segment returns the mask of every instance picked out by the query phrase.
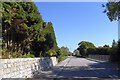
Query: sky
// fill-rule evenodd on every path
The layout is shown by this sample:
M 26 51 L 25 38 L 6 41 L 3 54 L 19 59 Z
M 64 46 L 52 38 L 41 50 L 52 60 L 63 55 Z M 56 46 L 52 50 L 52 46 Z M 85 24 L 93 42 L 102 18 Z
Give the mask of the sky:
M 78 43 L 82 41 L 88 41 L 94 43 L 94 45 L 98 47 L 98 46 L 102 46 L 106 44 L 109 45 L 111 45 L 114 38 L 117 42 L 118 38 L 118 22 L 116 21 L 110 22 L 108 18 L 104 12 L 103 14 L 104 9 L 102 6 L 102 4 L 106 4 L 102 2 L 35 2 L 36 6 L 37 6 L 39 11 L 42 16 L 42 17 L 45 22 L 50 22 L 50 20 L 53 24 L 54 29 L 56 37 L 57 42 L 59 47 L 60 47 L 64 46 L 69 48 L 71 52 L 78 48 Z

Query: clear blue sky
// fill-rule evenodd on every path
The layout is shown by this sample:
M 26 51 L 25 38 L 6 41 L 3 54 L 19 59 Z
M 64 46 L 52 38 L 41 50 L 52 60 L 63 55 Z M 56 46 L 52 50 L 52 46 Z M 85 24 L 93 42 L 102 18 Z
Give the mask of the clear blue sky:
M 107 14 L 102 13 L 104 9 L 101 5 L 104 3 L 100 2 L 78 2 L 80 3 L 67 2 L 61 3 L 63 2 L 35 2 L 36 6 L 38 7 L 39 11 L 42 16 L 43 19 L 47 22 L 51 21 L 53 24 L 54 29 L 57 41 L 59 47 L 64 46 L 66 46 L 71 49 L 69 50 L 72 51 L 78 47 L 78 43 L 82 41 L 87 41 L 91 42 L 95 44 L 95 46 L 103 46 L 104 44 L 111 45 L 113 40 L 113 39 L 118 40 L 118 25 L 117 21 L 112 22 L 111 23 L 106 15 Z

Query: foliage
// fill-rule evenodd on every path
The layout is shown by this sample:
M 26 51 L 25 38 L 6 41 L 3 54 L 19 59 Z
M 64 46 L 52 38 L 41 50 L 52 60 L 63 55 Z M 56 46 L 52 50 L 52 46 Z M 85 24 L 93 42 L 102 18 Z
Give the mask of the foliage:
M 3 49 L 2 51 L 2 55 L 1 55 L 3 59 L 9 58 L 9 54 L 6 49 Z
M 120 18 L 120 2 L 109 2 L 104 5 L 103 3 L 103 7 L 105 7 L 104 13 L 106 13 L 106 14 L 110 20 L 111 21 L 115 20 L 119 20 Z
M 30 41 L 32 36 L 29 33 L 33 27 L 37 27 L 39 26 L 41 17 L 37 10 L 37 7 L 33 4 L 35 3 L 29 2 L 26 3 L 22 2 L 4 2 L 3 5 L 3 14 L 2 18 L 3 22 L 2 20 L 3 37 L 4 43 L 4 47 L 7 48 L 8 51 L 12 53 L 11 54 L 14 52 L 16 52 L 24 54 L 24 51 L 25 53 L 28 45 L 29 47 Z M 32 15 L 33 14 L 35 15 Z M 35 24 L 37 25 L 34 25 Z
M 77 57 L 81 57 L 81 54 L 77 53 L 74 55 Z
M 94 44 L 90 42 L 85 41 L 81 41 L 78 45 L 80 46 L 76 49 L 80 51 L 78 52 L 82 55 L 81 56 L 85 57 L 89 55 L 88 54 L 87 50 L 90 48 L 95 48 Z
M 61 50 L 61 55 L 65 56 L 69 56 L 70 52 L 68 47 L 66 47 L 62 46 L 60 50 Z
M 34 58 L 36 57 L 32 54 L 28 53 L 27 55 L 23 55 L 23 58 Z
M 80 54 L 78 50 L 76 48 L 73 52 L 73 56 L 80 56 Z
M 79 47 L 76 49 L 78 50 L 80 55 L 84 57 L 86 57 L 90 54 L 96 55 L 94 54 L 105 55 L 111 55 L 112 56 L 111 59 L 111 61 L 113 56 L 115 56 L 113 55 L 117 53 L 117 42 L 116 44 L 115 40 L 113 40 L 112 47 L 111 47 L 108 45 L 101 46 L 99 47 L 95 47 L 93 43 L 89 42 L 83 41 L 79 43 Z M 74 52 L 75 54 L 75 51 Z
M 8 49 L 3 49 L 2 52 L 2 58 L 6 59 L 7 58 L 17 58 L 22 57 L 21 53 L 17 52 L 13 52 L 11 55 L 11 53 L 6 50 Z
M 58 62 L 59 62 L 65 59 L 67 55 L 68 56 L 72 53 L 68 50 L 70 49 L 67 47 L 61 46 L 63 47 L 59 48 L 56 56 L 58 58 Z
M 103 3 L 103 7 L 105 7 L 105 9 L 104 14 L 105 12 L 108 17 L 110 21 L 117 21 L 115 20 L 120 21 L 120 1 L 115 1 L 113 2 L 108 2 L 104 5 Z M 119 46 L 115 46 L 113 45 L 112 47 L 111 60 L 116 62 L 120 62 L 120 57 L 119 59 L 120 53 L 120 45 L 119 47 L 120 43 L 119 40 L 117 45 Z M 120 27 L 120 26 L 119 25 L 119 27 Z
M 115 62 L 116 62 L 119 60 L 118 56 L 119 58 L 118 54 L 119 54 L 118 50 L 119 52 L 118 48 L 118 44 L 114 41 L 116 40 L 113 40 L 111 52 L 110 57 L 110 61 Z
M 68 57 L 67 56 L 63 56 L 61 55 L 57 58 L 58 62 L 60 62 L 64 60 Z
M 120 40 L 118 40 L 118 44 L 117 51 L 117 57 L 119 64 L 120 62 Z
M 88 48 L 87 51 L 88 56 L 90 54 L 99 54 L 97 50 L 97 48 Z
M 2 25 L 3 33 L 2 31 L 3 43 L 3 48 L 7 48 L 7 51 L 6 49 L 8 55 L 16 57 L 20 57 L 24 55 L 30 56 L 33 55 L 36 57 L 43 56 L 51 56 L 55 55 L 58 49 L 58 48 L 54 31 L 52 24 L 52 22 L 48 22 L 48 24 L 46 24 L 42 18 L 42 17 L 39 12 L 36 6 L 33 2 L 5 2 L 3 3 L 2 12 Z

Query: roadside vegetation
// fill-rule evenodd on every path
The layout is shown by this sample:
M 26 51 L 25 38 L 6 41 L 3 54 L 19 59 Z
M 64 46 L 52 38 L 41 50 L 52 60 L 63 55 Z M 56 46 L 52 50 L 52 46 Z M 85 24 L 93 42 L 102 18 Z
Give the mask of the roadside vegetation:
M 46 57 L 57 56 L 58 58 L 69 55 L 67 54 L 69 53 L 64 52 L 64 50 L 63 48 L 59 48 L 57 45 L 56 37 L 54 32 L 54 28 L 52 22 L 46 22 L 43 20 L 41 15 L 38 10 L 36 6 L 33 2 L 2 2 L 4 3 L 0 3 L 2 11 L 2 16 L 0 16 L 2 19 L 2 53 L 1 58 L 25 58 L 32 57 L 30 58 L 39 57 Z
M 57 60 L 60 61 L 64 59 L 64 56 L 68 56 L 72 54 L 71 53 L 68 48 L 63 46 L 64 47 L 59 48 L 57 45 L 56 37 L 54 32 L 54 28 L 52 22 L 45 22 L 42 18 L 42 17 L 37 8 L 34 2 L 1 2 L 0 5 L 0 7 L 2 15 L 0 13 L 0 18 L 2 18 L 2 26 L 1 25 L 2 29 L 2 55 L 0 55 L 1 58 L 19 58 L 26 57 L 24 58 L 33 57 L 31 58 L 38 57 L 48 57 L 55 56 L 59 59 Z M 78 56 L 86 57 L 90 54 L 109 55 L 111 55 L 111 61 L 120 62 L 120 41 L 117 41 L 113 40 L 112 45 L 113 46 L 106 45 L 102 45 L 104 46 L 97 47 L 92 43 L 87 41 L 83 41 L 78 44 L 79 47 L 74 51 L 73 55 Z M 109 2 L 103 5 L 102 5 L 105 9 L 104 13 L 107 15 L 111 22 L 116 20 L 119 21 L 120 17 L 120 2 Z
M 105 12 L 111 22 L 114 21 L 119 21 L 117 22 L 120 23 L 120 1 L 115 1 L 113 2 L 109 2 L 103 5 L 104 9 L 105 7 L 104 14 Z M 115 60 L 115 62 L 119 62 L 120 64 L 120 39 L 118 39 L 118 44 L 116 48 L 115 47 L 116 51 L 116 52 L 112 54 L 115 56 L 112 56 L 113 60 Z M 118 24 L 118 27 L 120 27 L 120 25 Z M 120 35 L 118 32 L 118 36 Z M 119 38 L 120 38 L 120 37 L 119 37 Z
M 68 47 L 61 46 L 63 47 L 59 48 L 58 54 L 57 59 L 58 57 L 58 62 L 65 60 L 67 57 L 68 56 L 69 56 L 73 53 L 70 52 Z
M 86 41 L 81 41 L 78 45 L 79 47 L 75 50 L 74 51 L 74 55 L 78 57 L 88 57 L 88 55 L 110 55 L 110 60 L 113 61 L 117 61 L 117 54 L 118 42 L 117 42 L 114 40 L 113 39 L 112 46 L 107 45 L 96 47 L 93 43 Z

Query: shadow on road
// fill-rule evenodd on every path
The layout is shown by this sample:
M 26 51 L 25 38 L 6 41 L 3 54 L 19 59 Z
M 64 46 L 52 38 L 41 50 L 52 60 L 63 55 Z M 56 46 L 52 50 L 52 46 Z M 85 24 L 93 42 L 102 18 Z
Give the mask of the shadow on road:
M 101 63 L 88 64 L 88 66 L 73 66 L 75 65 L 71 66 L 57 66 L 45 73 L 41 73 L 41 74 L 34 77 L 35 78 L 47 78 L 51 79 L 51 78 L 56 80 L 58 79 L 63 80 L 67 79 L 72 80 L 76 79 L 78 80 L 78 79 L 82 80 L 80 79 L 87 80 L 94 80 L 99 79 L 97 80 L 110 79 L 118 79 L 118 75 L 120 79 L 120 72 L 118 70 L 117 66 L 112 64 L 108 62 L 99 62 Z
M 94 78 L 92 77 L 99 78 L 117 78 L 115 77 L 120 76 L 119 74 L 120 74 L 117 67 L 110 64 L 106 62 L 102 63 L 89 64 L 86 68 L 85 66 L 80 67 L 76 66 L 69 66 L 71 67 L 68 66 L 63 68 L 62 72 L 59 73 L 58 76 L 68 77 L 72 76 L 73 77 L 89 77 Z

